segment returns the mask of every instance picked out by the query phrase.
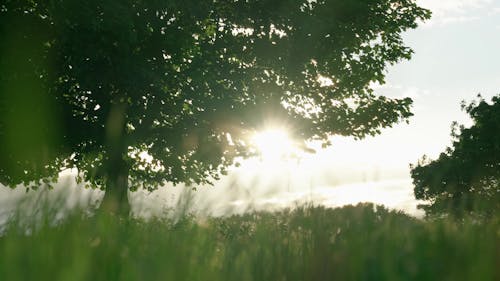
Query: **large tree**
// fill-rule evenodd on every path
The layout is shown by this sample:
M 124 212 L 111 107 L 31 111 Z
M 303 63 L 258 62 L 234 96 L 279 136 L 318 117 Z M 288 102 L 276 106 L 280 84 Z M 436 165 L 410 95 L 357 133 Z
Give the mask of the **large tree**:
M 437 215 L 448 214 L 459 217 L 469 214 L 488 216 L 499 214 L 500 208 L 500 95 L 493 97 L 491 104 L 481 98 L 476 102 L 467 105 L 463 103 L 463 109 L 472 117 L 473 125 L 468 128 L 454 124 L 454 130 L 452 131 L 453 145 L 440 155 L 438 159 L 432 161 L 424 157 L 417 165 L 412 168 L 411 174 L 415 186 L 414 191 L 416 199 L 426 200 L 428 202 L 422 206 L 428 215 Z
M 236 158 L 250 156 L 249 136 L 269 121 L 286 126 L 297 142 L 314 139 L 326 142 L 334 134 L 359 137 L 377 134 L 381 129 L 411 116 L 409 98 L 394 99 L 374 94 L 371 86 L 375 83 L 383 84 L 387 66 L 411 57 L 412 50 L 404 45 L 401 36 L 405 30 L 416 27 L 418 21 L 429 18 L 430 12 L 417 6 L 413 0 L 266 0 L 252 1 L 206 0 L 107 0 L 7 1 L 0 7 L 1 45 L 0 107 L 2 119 L 0 126 L 0 182 L 12 186 L 21 183 L 35 187 L 42 181 L 49 183 L 63 169 L 76 168 L 80 179 L 92 186 L 107 190 L 103 205 L 116 210 L 127 209 L 127 190 L 141 188 L 152 190 L 166 182 L 194 184 L 208 183 L 219 177 Z

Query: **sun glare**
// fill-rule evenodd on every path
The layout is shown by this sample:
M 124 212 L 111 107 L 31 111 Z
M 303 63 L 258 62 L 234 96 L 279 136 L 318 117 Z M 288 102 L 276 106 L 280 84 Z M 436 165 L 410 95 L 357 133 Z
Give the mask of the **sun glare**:
M 256 133 L 253 137 L 252 141 L 256 148 L 260 156 L 265 160 L 278 160 L 283 158 L 292 154 L 294 150 L 294 146 L 286 131 L 282 129 L 269 129 Z

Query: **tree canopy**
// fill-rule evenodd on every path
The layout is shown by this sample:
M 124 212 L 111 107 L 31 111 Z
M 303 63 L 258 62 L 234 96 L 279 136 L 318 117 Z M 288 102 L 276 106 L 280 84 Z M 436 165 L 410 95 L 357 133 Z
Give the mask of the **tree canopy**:
M 112 191 L 142 188 L 152 190 L 165 183 L 205 184 L 217 179 L 236 158 L 253 154 L 248 139 L 268 121 L 285 125 L 298 143 L 313 139 L 328 143 L 328 137 L 335 134 L 360 138 L 380 133 L 380 129 L 410 118 L 410 98 L 392 98 L 376 95 L 371 88 L 374 83 L 384 84 L 386 66 L 411 58 L 412 50 L 404 44 L 400 34 L 417 26 L 418 21 L 428 19 L 430 12 L 417 6 L 413 0 L 317 0 L 275 0 L 241 1 L 218 0 L 146 1 L 135 0 L 107 1 L 97 0 L 7 1 L 0 5 L 0 70 L 2 74 L 0 78 L 0 183 L 12 186 L 21 183 L 35 187 L 42 181 L 48 183 L 56 179 L 59 172 L 71 168 L 78 169 L 80 179 L 93 187 L 105 188 L 110 195 Z
M 458 217 L 468 214 L 475 213 L 481 215 L 491 215 L 500 212 L 500 95 L 493 97 L 491 104 L 481 98 L 477 101 L 467 105 L 463 103 L 462 108 L 472 117 L 473 125 L 468 128 L 454 124 L 454 130 L 452 131 L 453 145 L 440 155 L 438 159 L 431 161 L 425 157 L 412 169 L 411 174 L 415 186 L 414 192 L 417 199 L 427 200 L 428 204 L 422 206 L 428 215 L 443 214 L 450 214 Z

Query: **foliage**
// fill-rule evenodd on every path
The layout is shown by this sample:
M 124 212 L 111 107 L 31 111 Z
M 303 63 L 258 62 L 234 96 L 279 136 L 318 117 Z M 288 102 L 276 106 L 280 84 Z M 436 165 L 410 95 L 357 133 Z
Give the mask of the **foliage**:
M 490 104 L 480 97 L 479 101 L 467 105 L 463 103 L 462 107 L 472 118 L 473 124 L 470 128 L 460 127 L 455 123 L 452 135 L 454 139 L 453 145 L 440 155 L 437 160 L 431 161 L 425 158 L 420 161 L 417 166 L 413 167 L 411 173 L 415 186 L 414 190 L 416 198 L 431 201 L 424 208 L 428 214 L 435 214 L 448 213 L 459 216 L 472 212 L 488 216 L 499 213 L 500 209 L 500 96 L 496 95 Z
M 56 179 L 58 171 L 77 167 L 81 179 L 96 187 L 110 186 L 153 189 L 166 182 L 194 184 L 202 184 L 218 178 L 237 158 L 251 155 L 253 151 L 249 144 L 249 137 L 270 122 L 287 128 L 299 143 L 309 139 L 326 141 L 331 134 L 350 135 L 360 138 L 379 133 L 381 129 L 411 116 L 409 98 L 398 99 L 375 95 L 371 87 L 375 83 L 384 84 L 385 66 L 410 58 L 412 51 L 402 43 L 401 33 L 417 26 L 417 21 L 429 18 L 430 12 L 417 6 L 412 0 L 307 1 L 301 0 L 230 1 L 198 0 L 167 1 L 151 0 L 102 1 L 98 0 L 18 1 L 6 0 L 0 7 L 0 55 L 0 116 L 0 182 L 12 186 L 22 183 L 36 188 L 40 179 Z
M 369 203 L 335 209 L 328 209 L 321 207 L 306 207 L 275 213 L 258 213 L 196 221 L 191 217 L 175 222 L 157 220 L 145 221 L 128 219 L 120 221 L 106 215 L 82 219 L 75 214 L 62 224 L 51 226 L 49 221 L 28 236 L 22 233 L 14 221 L 0 239 L 0 279 L 12 281 L 21 280 L 97 280 L 348 280 L 479 280 L 486 281 L 498 279 L 498 220 L 492 220 L 487 223 L 469 223 L 460 224 L 447 220 L 423 221 Z

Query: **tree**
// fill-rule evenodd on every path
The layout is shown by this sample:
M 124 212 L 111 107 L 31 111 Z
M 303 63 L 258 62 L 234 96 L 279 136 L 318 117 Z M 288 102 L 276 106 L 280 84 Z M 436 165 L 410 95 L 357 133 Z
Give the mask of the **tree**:
M 472 118 L 473 124 L 469 129 L 454 123 L 452 133 L 453 145 L 440 155 L 438 159 L 431 161 L 424 157 L 411 171 L 414 184 L 414 192 L 417 199 L 428 200 L 428 204 L 422 206 L 428 215 L 450 214 L 457 217 L 473 213 L 485 216 L 490 216 L 499 212 L 500 208 L 500 95 L 492 97 L 492 103 L 490 104 L 480 97 L 478 102 L 474 102 L 468 105 L 463 102 L 462 107 Z
M 57 178 L 58 171 L 70 168 L 78 169 L 80 180 L 106 191 L 103 205 L 116 210 L 127 209 L 127 190 L 141 188 L 152 190 L 166 182 L 194 184 L 212 183 L 237 159 L 254 153 L 248 141 L 250 135 L 270 120 L 287 126 L 298 143 L 312 139 L 321 140 L 328 144 L 328 137 L 333 134 L 361 137 L 380 133 L 380 129 L 410 117 L 411 98 L 398 99 L 375 95 L 371 87 L 375 83 L 383 84 L 387 66 L 411 57 L 412 50 L 403 44 L 401 33 L 417 26 L 417 21 L 430 18 L 430 12 L 417 6 L 413 0 L 356 0 L 346 1 L 266 0 L 257 1 L 199 0 L 166 1 L 162 0 L 89 1 L 61 0 L 36 3 L 27 1 L 7 1 L 1 7 L 2 38 L 9 38 L 2 43 L 1 73 L 10 73 L 0 80 L 1 95 L 2 115 L 9 116 L 0 124 L 1 144 L 0 182 L 12 186 L 21 183 L 35 188 L 42 181 L 49 183 Z M 11 98 L 21 92 L 23 98 Z

